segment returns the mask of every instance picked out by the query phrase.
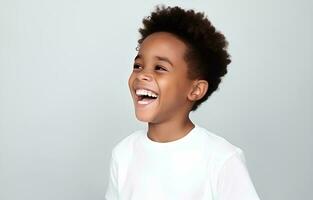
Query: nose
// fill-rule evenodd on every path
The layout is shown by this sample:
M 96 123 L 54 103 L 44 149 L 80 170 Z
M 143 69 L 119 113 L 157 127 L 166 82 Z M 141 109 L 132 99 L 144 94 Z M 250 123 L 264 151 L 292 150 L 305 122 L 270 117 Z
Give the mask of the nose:
M 143 70 L 140 74 L 138 74 L 137 78 L 140 80 L 145 81 L 149 81 L 153 80 L 153 76 L 149 73 L 148 72 Z

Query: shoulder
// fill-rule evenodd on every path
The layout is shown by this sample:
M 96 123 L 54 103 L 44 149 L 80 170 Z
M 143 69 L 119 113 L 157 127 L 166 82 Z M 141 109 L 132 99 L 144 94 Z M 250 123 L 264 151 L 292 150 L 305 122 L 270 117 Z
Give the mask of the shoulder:
M 138 140 L 144 133 L 144 131 L 142 130 L 139 130 L 135 131 L 129 135 L 120 140 L 114 147 L 112 150 L 112 156 L 116 158 L 114 159 L 117 159 L 121 157 L 126 157 L 124 156 L 130 155 L 131 152 L 135 144 Z
M 226 160 L 234 155 L 243 153 L 242 149 L 236 145 L 233 144 L 229 141 L 223 137 L 218 135 L 217 134 L 210 131 L 205 128 L 201 127 L 198 126 L 200 140 L 202 141 L 206 150 L 206 151 L 211 153 L 212 157 L 215 161 L 215 162 L 222 163 L 226 161 Z

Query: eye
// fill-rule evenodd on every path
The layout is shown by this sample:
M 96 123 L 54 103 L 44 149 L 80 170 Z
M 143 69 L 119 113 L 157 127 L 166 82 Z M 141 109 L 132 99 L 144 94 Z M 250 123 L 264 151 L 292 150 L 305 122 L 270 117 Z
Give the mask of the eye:
M 155 69 L 158 70 L 162 71 L 166 71 L 168 70 L 164 67 L 160 65 L 156 65 Z
M 142 67 L 138 64 L 136 62 L 133 66 L 134 71 L 136 69 L 140 69 Z

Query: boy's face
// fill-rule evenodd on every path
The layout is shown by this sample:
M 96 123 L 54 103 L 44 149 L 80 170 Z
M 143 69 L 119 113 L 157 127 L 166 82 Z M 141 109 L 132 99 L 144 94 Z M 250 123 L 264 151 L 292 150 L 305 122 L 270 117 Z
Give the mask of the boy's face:
M 139 52 L 135 58 L 133 71 L 130 76 L 128 82 L 130 90 L 134 103 L 136 116 L 138 120 L 146 122 L 158 123 L 175 119 L 190 110 L 192 102 L 188 101 L 187 95 L 190 91 L 192 86 L 192 81 L 188 77 L 188 67 L 184 57 L 187 46 L 179 39 L 170 33 L 164 32 L 157 32 L 150 35 L 144 40 L 140 46 Z

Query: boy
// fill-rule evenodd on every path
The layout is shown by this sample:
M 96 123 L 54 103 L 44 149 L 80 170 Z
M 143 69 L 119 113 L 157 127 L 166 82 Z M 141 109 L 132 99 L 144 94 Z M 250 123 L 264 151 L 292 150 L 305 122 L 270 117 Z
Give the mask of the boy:
M 138 53 L 134 60 L 133 71 L 129 79 L 129 87 L 133 100 L 137 119 L 148 123 L 148 129 L 134 132 L 119 142 L 112 151 L 110 166 L 110 178 L 106 194 L 106 200 L 126 199 L 139 200 L 259 200 L 245 164 L 245 158 L 242 150 L 224 139 L 193 123 L 189 118 L 190 111 L 194 111 L 203 102 L 217 89 L 222 77 L 227 71 L 226 67 L 230 62 L 229 56 L 226 50 L 227 43 L 224 36 L 213 27 L 203 13 L 197 13 L 192 10 L 184 10 L 178 7 L 168 7 L 160 6 L 151 15 L 143 20 L 144 27 L 139 30 L 142 38 L 138 40 L 139 46 Z

